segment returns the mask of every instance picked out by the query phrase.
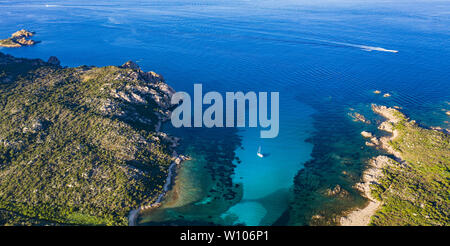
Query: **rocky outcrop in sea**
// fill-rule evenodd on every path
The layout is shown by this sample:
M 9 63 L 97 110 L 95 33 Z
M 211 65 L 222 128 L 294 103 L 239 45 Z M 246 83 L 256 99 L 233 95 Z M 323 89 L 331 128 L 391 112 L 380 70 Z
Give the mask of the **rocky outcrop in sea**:
M 29 38 L 33 36 L 34 36 L 35 33 L 22 29 L 12 34 L 11 37 L 6 39 L 0 40 L 0 47 L 14 48 L 26 46 L 31 46 L 39 42 L 33 40 Z

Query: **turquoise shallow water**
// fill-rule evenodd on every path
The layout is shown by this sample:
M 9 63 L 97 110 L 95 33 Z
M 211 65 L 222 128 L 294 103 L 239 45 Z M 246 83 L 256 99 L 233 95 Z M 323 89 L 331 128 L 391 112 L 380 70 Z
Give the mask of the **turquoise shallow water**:
M 271 225 L 287 208 L 290 191 L 289 191 L 293 184 L 293 179 L 298 170 L 302 169 L 302 164 L 309 159 L 312 148 L 311 144 L 305 142 L 306 138 L 312 133 L 313 128 L 311 120 L 311 116 L 313 109 L 306 105 L 300 103 L 292 107 L 284 105 L 283 109 L 289 109 L 289 112 L 279 112 L 287 117 L 283 119 L 283 128 L 277 138 L 273 139 L 259 139 L 259 129 L 249 129 L 242 132 L 242 143 L 243 149 L 238 149 L 235 154 L 240 158 L 241 163 L 237 165 L 233 179 L 234 183 L 241 183 L 243 187 L 243 196 L 241 201 L 229 209 L 223 216 L 234 214 L 240 218 L 236 223 L 243 223 L 247 225 Z M 265 157 L 260 159 L 256 154 L 260 145 L 261 151 Z
M 141 218 L 144 224 L 152 221 L 172 223 L 262 224 L 283 223 L 294 217 L 310 217 L 316 209 L 331 211 L 362 202 L 356 198 L 347 205 L 335 204 L 311 194 L 313 190 L 339 184 L 351 190 L 351 185 L 356 179 L 343 179 L 341 174 L 344 170 L 358 177 L 364 158 L 371 156 L 359 134 L 364 128 L 348 119 L 347 114 L 352 107 L 360 112 L 368 112 L 370 103 L 401 106 L 408 115 L 426 125 L 449 127 L 449 119 L 444 110 L 450 110 L 450 60 L 446 59 L 450 54 L 450 4 L 445 1 L 320 1 L 313 2 L 288 0 L 276 1 L 193 1 L 181 0 L 145 2 L 132 0 L 128 1 L 47 1 L 0 1 L 0 36 L 6 37 L 18 29 L 24 28 L 38 32 L 34 39 L 43 41 L 36 46 L 17 49 L 0 48 L 0 51 L 17 56 L 46 59 L 50 56 L 57 56 L 65 66 L 94 65 L 119 65 L 128 60 L 134 60 L 145 70 L 152 70 L 163 75 L 176 90 L 192 92 L 194 83 L 203 83 L 203 91 L 280 91 L 280 136 L 274 139 L 260 139 L 258 129 L 239 129 L 235 131 L 174 131 L 175 135 L 183 137 L 182 150 L 195 157 L 177 177 L 183 185 L 185 197 L 175 205 Z M 305 164 L 317 171 L 305 178 L 301 175 L 295 178 Z M 255 155 L 259 145 L 269 155 L 261 160 Z M 376 89 L 393 94 L 389 99 L 371 93 Z M 291 205 L 294 187 L 296 191 L 295 205 Z M 399 53 L 378 51 L 380 47 Z M 286 215 L 290 209 L 297 212 Z

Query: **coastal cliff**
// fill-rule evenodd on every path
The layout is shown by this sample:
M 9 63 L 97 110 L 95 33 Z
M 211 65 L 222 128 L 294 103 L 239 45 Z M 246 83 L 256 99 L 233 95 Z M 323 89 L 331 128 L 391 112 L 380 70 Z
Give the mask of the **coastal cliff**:
M 57 58 L 51 57 L 48 62 L 37 59 L 22 59 L 0 53 L 0 169 L 0 224 L 10 225 L 37 224 L 42 225 L 57 224 L 128 225 L 128 213 L 133 209 L 156 201 L 163 191 L 171 163 L 180 162 L 180 157 L 174 150 L 178 140 L 159 130 L 160 123 L 168 119 L 171 109 L 170 99 L 174 91 L 161 76 L 153 72 L 143 72 L 134 62 L 128 62 L 121 66 L 111 66 L 103 67 L 83 66 L 72 68 L 61 67 Z
M 25 46 L 30 46 L 35 44 L 39 42 L 29 39 L 30 37 L 34 36 L 35 33 L 22 29 L 12 34 L 11 37 L 6 39 L 0 40 L 0 47 L 15 48 Z
M 409 119 L 397 109 L 372 104 L 372 110 L 386 119 L 377 128 L 392 134 L 378 138 L 371 135 L 370 145 L 380 148 L 387 152 L 391 157 L 381 155 L 370 160 L 368 167 L 364 173 L 362 181 L 355 186 L 369 199 L 369 203 L 363 208 L 351 212 L 341 219 L 341 225 L 450 225 L 450 219 L 450 136 L 446 130 L 427 129 L 418 125 L 415 121 Z M 362 136 L 369 137 L 368 133 L 363 131 Z

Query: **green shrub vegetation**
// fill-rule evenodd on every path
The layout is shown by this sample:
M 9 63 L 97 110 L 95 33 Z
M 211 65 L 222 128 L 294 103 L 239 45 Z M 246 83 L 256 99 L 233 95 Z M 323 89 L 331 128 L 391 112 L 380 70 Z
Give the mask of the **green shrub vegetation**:
M 142 204 L 151 202 L 161 190 L 171 160 L 169 142 L 154 132 L 154 125 L 158 119 L 157 112 L 162 110 L 152 98 L 151 94 L 140 93 L 134 88 L 150 87 L 161 93 L 154 83 L 141 77 L 140 72 L 130 68 L 112 67 L 97 68 L 93 67 L 64 68 L 46 63 L 40 60 L 19 59 L 0 53 L 0 224 L 77 224 L 100 225 L 126 225 L 128 212 Z M 122 92 L 130 94 L 132 90 L 143 97 L 145 103 L 129 102 L 116 94 Z
M 373 186 L 372 195 L 382 201 L 381 209 L 372 217 L 371 225 L 450 225 L 450 144 L 450 138 L 448 134 L 440 131 L 422 128 L 413 121 L 408 121 L 404 115 L 397 111 L 397 113 L 403 120 L 393 125 L 399 135 L 389 143 L 393 148 L 401 154 L 402 159 L 397 162 L 392 160 L 393 164 L 388 166 L 383 170 L 384 174 L 379 183 Z

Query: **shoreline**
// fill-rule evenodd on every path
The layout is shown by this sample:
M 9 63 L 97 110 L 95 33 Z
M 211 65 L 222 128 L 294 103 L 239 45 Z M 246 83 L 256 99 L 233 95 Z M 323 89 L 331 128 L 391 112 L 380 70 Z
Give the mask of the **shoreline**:
M 409 226 L 413 225 L 420 226 L 428 225 L 433 226 L 444 226 L 449 224 L 449 213 L 448 192 L 450 188 L 448 177 L 450 152 L 448 152 L 450 138 L 448 129 L 434 127 L 420 126 L 415 120 L 411 120 L 401 112 L 393 108 L 382 106 L 372 105 L 372 110 L 377 114 L 387 119 L 378 125 L 378 129 L 393 134 L 378 138 L 362 132 L 363 137 L 370 138 L 370 146 L 376 147 L 385 150 L 388 156 L 380 155 L 370 160 L 369 167 L 363 173 L 363 182 L 354 186 L 365 194 L 368 199 L 372 201 L 362 209 L 351 210 L 347 211 L 347 216 L 341 218 L 341 225 Z
M 384 155 L 379 155 L 369 160 L 368 167 L 364 170 L 363 175 L 362 182 L 355 184 L 355 188 L 359 190 L 368 201 L 368 203 L 362 208 L 356 208 L 349 211 L 345 215 L 340 218 L 340 226 L 365 226 L 369 225 L 372 216 L 378 211 L 382 204 L 383 203 L 373 198 L 371 194 L 371 184 L 376 184 L 383 174 L 383 168 L 387 167 L 390 163 L 391 158 Z M 366 142 L 366 146 L 372 146 L 380 148 L 395 156 L 399 160 L 403 162 L 403 160 L 400 153 L 394 150 L 388 143 L 393 140 L 398 136 L 398 131 L 392 127 L 392 125 L 399 122 L 403 119 L 397 115 L 398 110 L 384 106 L 378 106 L 372 103 L 372 108 L 373 112 L 387 119 L 380 124 L 379 123 L 378 129 L 391 133 L 391 135 L 378 138 L 372 136 L 372 134 L 364 131 L 360 133 L 365 137 L 370 137 L 370 142 Z
M 371 196 L 371 189 L 370 185 L 378 179 L 382 173 L 382 169 L 388 161 L 388 157 L 381 155 L 373 158 L 369 161 L 369 167 L 364 171 L 363 176 L 363 182 L 359 183 L 355 185 L 358 190 L 362 192 L 364 197 L 368 199 L 368 203 L 362 208 L 356 208 L 355 210 L 351 210 L 346 216 L 341 217 L 340 222 L 340 226 L 365 226 L 369 224 L 371 218 L 376 212 L 382 204 L 380 201 L 378 201 Z
M 154 208 L 160 207 L 163 200 L 167 192 L 171 190 L 170 187 L 173 183 L 175 179 L 176 175 L 176 171 L 181 167 L 182 162 L 186 160 L 190 160 L 190 158 L 183 155 L 175 155 L 174 160 L 169 166 L 168 169 L 168 174 L 165 181 L 162 192 L 158 195 L 156 200 L 152 203 L 148 205 L 141 205 L 139 208 L 131 210 L 129 213 L 128 220 L 128 226 L 136 226 L 136 222 L 139 215 L 143 210 L 148 210 Z

